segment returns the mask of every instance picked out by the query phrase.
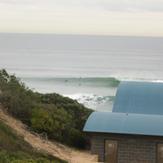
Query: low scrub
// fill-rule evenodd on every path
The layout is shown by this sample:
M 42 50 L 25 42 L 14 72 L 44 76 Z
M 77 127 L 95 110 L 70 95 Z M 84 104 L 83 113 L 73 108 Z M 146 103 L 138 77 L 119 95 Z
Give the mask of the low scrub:
M 0 121 L 0 163 L 66 163 L 66 162 L 53 157 L 43 154 L 39 153 L 32 148 L 29 144 L 24 141 L 22 137 L 19 136 L 10 128 Z
M 82 131 L 84 125 L 86 120 L 92 111 L 80 104 L 78 102 L 67 97 L 64 97 L 60 95 L 55 93 L 51 94 L 43 94 L 34 92 L 28 88 L 18 79 L 14 75 L 10 75 L 4 70 L 0 70 L 0 102 L 6 109 L 8 113 L 17 118 L 26 124 L 34 131 L 38 133 L 45 133 L 49 139 L 56 140 L 63 143 L 75 147 L 80 148 L 84 148 L 88 145 L 88 140 L 86 136 Z

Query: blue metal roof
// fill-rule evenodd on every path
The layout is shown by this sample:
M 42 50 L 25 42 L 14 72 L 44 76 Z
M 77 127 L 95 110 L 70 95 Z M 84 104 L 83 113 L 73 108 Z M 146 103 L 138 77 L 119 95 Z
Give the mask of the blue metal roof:
M 163 115 L 163 83 L 159 83 L 139 82 L 121 82 L 118 88 L 114 104 L 113 108 L 113 112 L 131 113 L 146 114 L 159 114 Z
M 85 125 L 84 130 L 86 132 L 95 132 L 108 133 L 127 134 L 142 135 L 159 136 L 163 136 L 163 115 L 155 115 L 135 114 L 118 113 L 106 112 L 93 112 L 89 117 Z

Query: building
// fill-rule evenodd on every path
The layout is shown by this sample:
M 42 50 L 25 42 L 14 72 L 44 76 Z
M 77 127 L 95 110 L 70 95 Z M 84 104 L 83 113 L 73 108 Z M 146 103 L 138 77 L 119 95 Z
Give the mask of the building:
M 163 163 L 163 84 L 159 83 L 137 82 L 122 82 L 119 86 L 117 92 L 112 112 L 93 112 L 89 117 L 87 121 L 83 130 L 88 133 L 91 137 L 91 150 L 92 154 L 98 154 L 99 162 L 114 163 Z

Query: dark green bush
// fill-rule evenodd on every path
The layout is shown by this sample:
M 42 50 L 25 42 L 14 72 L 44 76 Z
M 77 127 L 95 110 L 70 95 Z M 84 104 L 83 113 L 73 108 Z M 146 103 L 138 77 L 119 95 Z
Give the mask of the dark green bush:
M 84 125 L 86 120 L 92 111 L 92 110 L 86 108 L 80 104 L 76 101 L 66 97 L 64 97 L 55 93 L 51 94 L 42 94 L 32 91 L 28 88 L 18 79 L 14 76 L 9 74 L 4 70 L 0 70 L 0 101 L 10 114 L 15 117 L 19 119 L 26 124 L 33 130 L 39 133 L 46 133 L 49 139 L 53 139 L 72 146 L 80 148 L 85 148 L 87 145 L 87 138 L 82 131 Z

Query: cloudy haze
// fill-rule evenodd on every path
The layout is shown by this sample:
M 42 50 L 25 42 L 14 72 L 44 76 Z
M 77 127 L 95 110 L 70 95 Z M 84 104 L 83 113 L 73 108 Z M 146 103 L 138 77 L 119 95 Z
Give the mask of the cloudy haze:
M 124 35 L 157 36 L 163 36 L 163 0 L 0 0 L 0 32 L 13 32 L 36 33 L 46 33 L 69 34 L 75 34 L 116 35 Z

